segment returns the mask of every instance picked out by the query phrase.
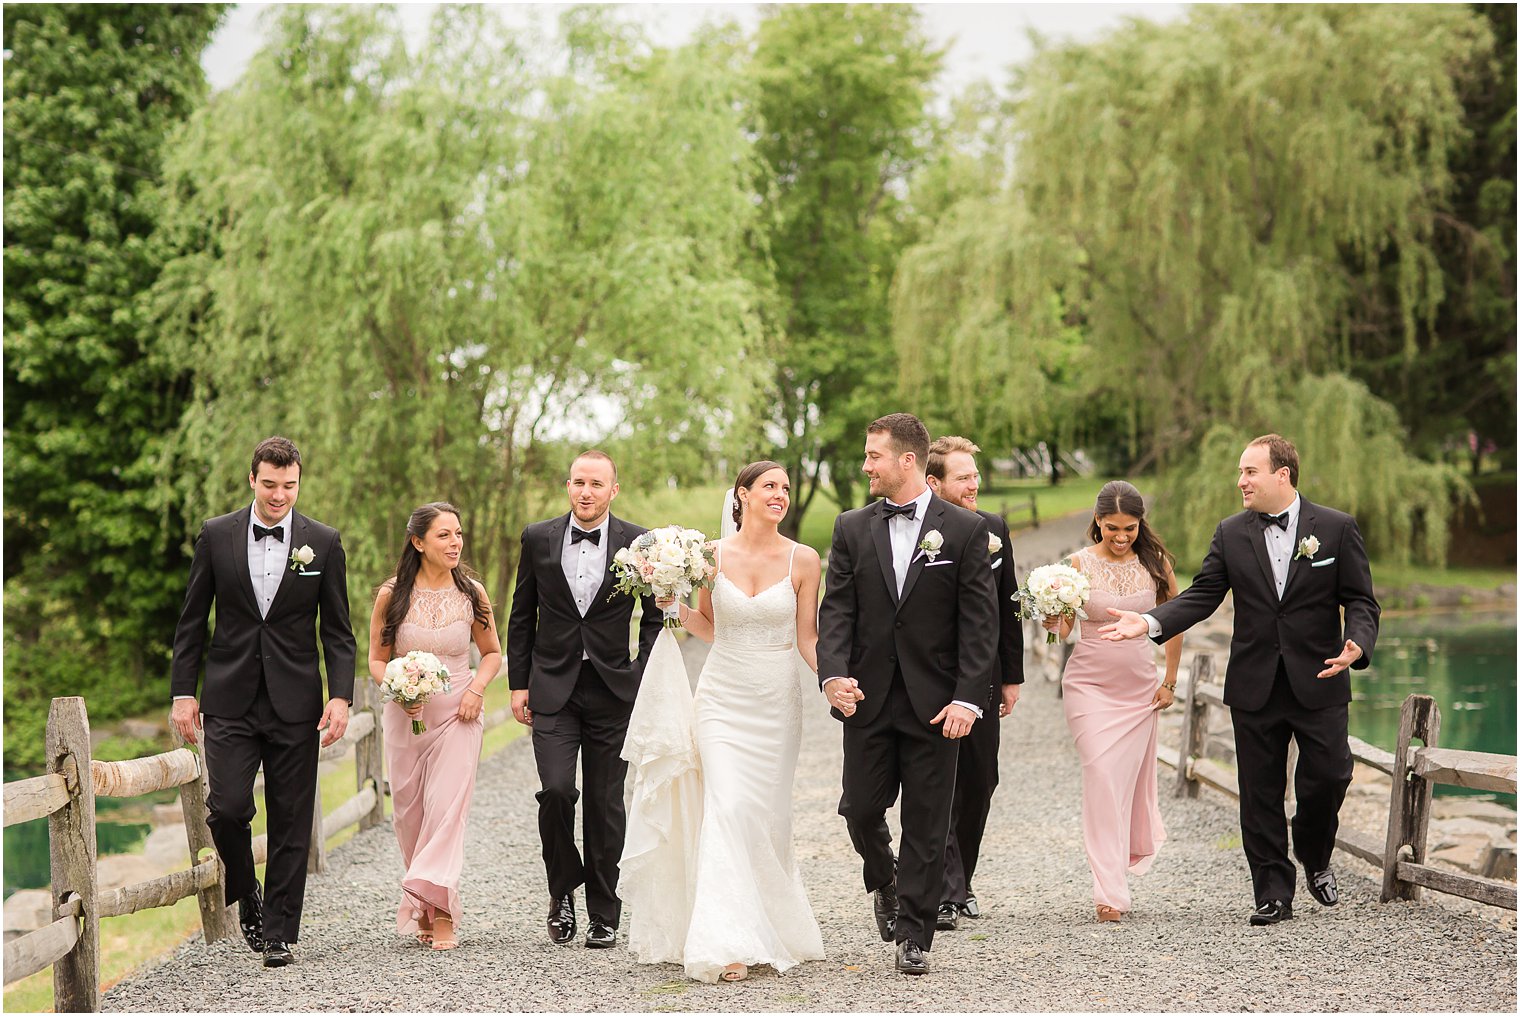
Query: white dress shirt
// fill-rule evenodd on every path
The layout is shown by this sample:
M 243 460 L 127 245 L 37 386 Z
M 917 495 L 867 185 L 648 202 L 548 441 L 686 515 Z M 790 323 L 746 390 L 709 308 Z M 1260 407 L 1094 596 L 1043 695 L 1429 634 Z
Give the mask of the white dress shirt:
M 250 513 L 250 521 L 246 533 L 250 576 L 261 616 L 266 618 L 290 560 L 290 518 L 289 514 L 274 527 L 266 527 L 280 530 L 280 539 L 270 536 L 260 539 L 255 538 L 253 525 L 264 525 L 255 508 Z
M 581 616 L 585 616 L 602 584 L 607 568 L 610 513 L 604 516 L 600 524 L 591 530 L 583 530 L 572 513 L 563 538 L 561 563 L 563 570 Z M 572 533 L 576 530 L 600 533 L 597 543 L 586 540 L 572 542 Z M 589 653 L 583 651 L 583 660 L 589 659 Z

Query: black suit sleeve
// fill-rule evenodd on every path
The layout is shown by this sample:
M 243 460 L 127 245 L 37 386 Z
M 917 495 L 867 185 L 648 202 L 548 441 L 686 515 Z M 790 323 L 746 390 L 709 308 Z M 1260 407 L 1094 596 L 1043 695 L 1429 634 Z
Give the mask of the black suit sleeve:
M 854 641 L 853 578 L 853 565 L 844 531 L 845 516 L 841 514 L 836 520 L 830 548 L 825 589 L 819 610 L 818 673 L 820 685 L 831 677 L 849 676 L 849 658 Z
M 1214 613 L 1232 586 L 1225 561 L 1223 541 L 1224 523 L 1219 523 L 1205 558 L 1191 585 L 1178 596 L 1158 606 L 1149 612 L 1161 626 L 1161 633 L 1155 641 L 1164 643 Z
M 997 589 L 992 569 L 985 564 L 989 528 L 985 519 L 975 515 L 976 522 L 969 542 L 961 549 L 962 565 L 957 568 L 959 581 L 957 610 L 958 638 L 958 668 L 954 700 L 975 703 L 985 702 L 990 686 L 996 682 L 999 624 L 996 605 Z
M 1002 547 L 997 557 L 1003 562 L 996 570 L 996 609 L 999 625 L 999 678 L 1002 684 L 1020 684 L 1024 682 L 1023 661 L 1023 634 L 1022 625 L 1016 614 L 1012 598 L 1017 588 L 1017 579 L 1011 537 L 1007 524 L 1000 517 L 996 523 L 988 523 L 999 531 Z
M 1341 555 L 1344 560 L 1337 569 L 1339 602 L 1344 609 L 1344 636 L 1358 645 L 1364 652 L 1352 665 L 1352 669 L 1364 669 L 1369 666 L 1379 631 L 1380 607 L 1374 595 L 1369 563 L 1362 536 L 1354 519 L 1348 519 L 1342 542 Z
M 509 616 L 506 659 L 509 689 L 514 690 L 528 690 L 532 658 L 537 624 L 538 602 L 536 575 L 533 568 L 529 543 L 529 530 L 525 528 L 522 535 L 516 582 Z
M 326 668 L 329 699 L 342 698 L 352 703 L 355 679 L 356 641 L 352 631 L 346 582 L 346 557 L 339 534 L 335 532 L 323 572 L 319 603 L 320 636 Z
M 175 634 L 171 670 L 171 696 L 197 696 L 200 671 L 212 604 L 215 597 L 215 578 L 211 560 L 211 541 L 208 537 L 208 525 L 204 524 L 196 539 L 185 597 Z
M 636 663 L 638 669 L 641 674 L 650 656 L 655 642 L 663 627 L 663 613 L 657 604 L 654 595 L 640 597 L 642 613 L 639 625 L 639 651 Z

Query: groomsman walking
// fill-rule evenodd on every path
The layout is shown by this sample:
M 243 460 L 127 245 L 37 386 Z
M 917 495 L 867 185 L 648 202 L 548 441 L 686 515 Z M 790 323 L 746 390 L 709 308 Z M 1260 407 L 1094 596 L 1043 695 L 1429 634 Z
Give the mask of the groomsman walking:
M 1256 907 L 1248 923 L 1267 926 L 1291 918 L 1296 883 L 1284 807 L 1289 739 L 1300 748 L 1295 780 L 1297 811 L 1292 820 L 1293 852 L 1304 868 L 1309 892 L 1322 906 L 1336 905 L 1339 891 L 1330 864 L 1338 826 L 1338 813 L 1354 769 L 1348 742 L 1348 705 L 1352 697 L 1348 670 L 1368 667 L 1377 637 L 1380 617 L 1362 536 L 1352 516 L 1308 501 L 1298 494 L 1299 458 L 1293 443 L 1274 433 L 1253 440 L 1241 455 L 1237 483 L 1245 510 L 1220 523 L 1192 586 L 1147 614 L 1110 610 L 1120 619 L 1099 629 L 1109 641 L 1147 636 L 1162 644 L 1212 614 L 1229 591 L 1234 593 L 1235 620 L 1224 693 L 1234 727 L 1238 763 L 1242 841 L 1252 876 Z
M 350 625 L 344 551 L 337 531 L 294 511 L 302 475 L 300 451 L 284 437 L 270 437 L 255 447 L 249 476 L 253 505 L 205 522 L 197 538 L 183 607 L 176 631 L 171 671 L 172 723 L 184 741 L 194 744 L 204 728 L 203 756 L 208 774 L 208 825 L 226 872 L 225 902 L 238 902 L 242 935 L 268 968 L 293 962 L 289 946 L 298 940 L 316 789 L 319 731 L 323 747 L 340 740 L 346 730 L 354 686 L 356 646 Z M 260 891 L 251 846 L 254 780 L 263 765 L 268 823 L 267 897 Z M 216 612 L 199 704 L 195 699 L 212 606 Z M 317 647 L 318 626 L 328 675 L 325 703 Z
M 550 897 L 547 928 L 551 942 L 567 945 L 578 933 L 573 891 L 584 883 L 588 917 L 587 948 L 607 948 L 615 945 L 622 904 L 616 893 L 626 825 L 623 792 L 627 763 L 619 757 L 645 663 L 662 626 L 662 616 L 652 597 L 642 600 L 638 658 L 629 657 L 633 597 L 615 591 L 610 566 L 615 554 L 646 530 L 612 515 L 609 506 L 618 493 L 616 466 L 607 454 L 590 449 L 573 460 L 566 485 L 569 513 L 525 527 L 507 633 L 507 662 L 512 711 L 518 722 L 530 726 L 539 777 L 539 826 Z M 584 777 L 583 859 L 575 844 L 576 769 L 579 756 Z
M 988 561 L 997 587 L 998 630 L 997 665 L 983 707 L 986 719 L 975 724 L 960 744 L 945 855 L 944 885 L 936 921 L 938 930 L 956 930 L 960 917 L 980 918 L 980 909 L 972 884 L 992 796 L 998 784 L 999 724 L 990 717 L 1007 718 L 1017 703 L 1023 681 L 1023 633 L 1011 600 L 1017 586 L 1009 526 L 1001 516 L 978 508 L 979 474 L 975 458 L 980 447 L 962 436 L 942 436 L 930 443 L 925 480 L 935 495 L 986 518 L 989 529 Z

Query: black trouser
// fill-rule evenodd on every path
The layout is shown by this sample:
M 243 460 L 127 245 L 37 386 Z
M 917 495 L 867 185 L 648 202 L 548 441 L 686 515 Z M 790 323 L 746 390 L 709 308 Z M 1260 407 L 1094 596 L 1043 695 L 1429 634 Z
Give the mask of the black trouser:
M 319 737 L 316 720 L 287 723 L 276 714 L 262 680 L 250 709 L 242 717 L 203 716 L 203 756 L 208 774 L 208 825 L 226 872 L 225 899 L 229 904 L 252 893 L 257 885 L 249 825 L 255 814 L 253 790 L 258 766 L 263 765 L 268 847 L 265 878 L 264 935 L 269 941 L 297 942 L 303 904 L 317 780 Z
M 944 737 L 939 728 L 925 724 L 914 712 L 899 672 L 878 715 L 866 726 L 844 725 L 843 791 L 839 807 L 855 849 L 862 859 L 865 889 L 869 893 L 892 883 L 895 874 L 900 906 L 896 927 L 896 941 L 912 940 L 926 950 L 931 948 L 944 871 L 944 854 L 954 784 L 958 741 Z M 902 795 L 900 859 L 894 862 L 885 812 L 897 799 L 900 786 Z
M 945 850 L 944 881 L 940 902 L 965 903 L 972 892 L 972 882 L 989 811 L 991 797 L 998 784 L 998 755 L 1000 740 L 1000 725 L 997 704 L 984 708 L 983 717 L 975 722 L 969 735 L 960 739 L 949 831 Z
M 1292 820 L 1293 853 L 1308 872 L 1328 869 L 1338 827 L 1338 813 L 1352 776 L 1353 762 L 1347 738 L 1348 706 L 1342 705 L 1307 710 L 1295 697 L 1280 659 L 1273 688 L 1265 707 L 1254 711 L 1231 709 L 1237 753 L 1242 840 L 1252 876 L 1256 905 L 1273 900 L 1293 901 L 1297 878 L 1288 853 L 1288 823 L 1285 815 L 1286 773 L 1289 739 L 1297 741 L 1299 752 L 1294 782 L 1298 809 Z
M 566 704 L 557 713 L 533 715 L 532 740 L 542 790 L 536 795 L 539 802 L 539 827 L 551 899 L 559 899 L 585 883 L 588 916 L 616 927 L 620 921 L 621 902 L 616 892 L 626 824 L 623 788 L 628 763 L 620 758 L 632 706 L 612 693 L 589 661 L 583 661 L 577 684 Z M 585 854 L 584 864 L 574 838 L 577 756 L 584 750 L 582 765 L 585 794 L 582 825 Z

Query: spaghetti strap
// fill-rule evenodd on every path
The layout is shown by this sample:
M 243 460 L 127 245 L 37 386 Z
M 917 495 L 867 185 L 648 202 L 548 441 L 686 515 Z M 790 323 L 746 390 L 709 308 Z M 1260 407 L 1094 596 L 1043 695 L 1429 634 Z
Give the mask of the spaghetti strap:
M 791 576 L 793 564 L 798 543 L 793 540 L 788 563 L 788 579 Z

